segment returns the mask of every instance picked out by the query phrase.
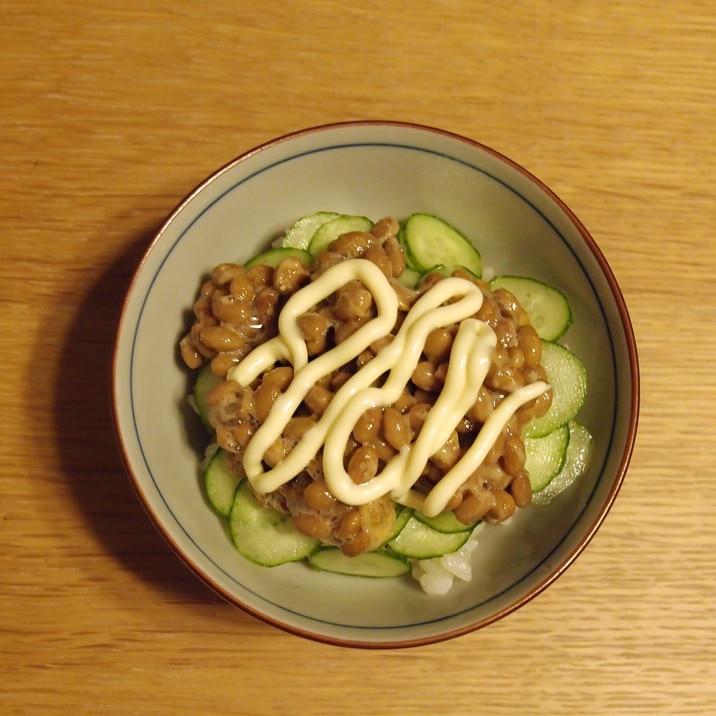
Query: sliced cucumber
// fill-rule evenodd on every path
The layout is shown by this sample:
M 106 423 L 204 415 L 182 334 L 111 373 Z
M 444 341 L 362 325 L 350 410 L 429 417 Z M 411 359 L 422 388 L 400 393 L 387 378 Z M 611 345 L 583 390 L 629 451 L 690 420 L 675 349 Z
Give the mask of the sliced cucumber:
M 460 270 L 466 273 L 475 279 L 479 279 L 480 277 L 472 272 L 471 270 L 459 265 L 435 265 L 427 273 L 436 273 L 445 278 L 452 276 L 454 272 Z
M 229 518 L 229 526 L 232 540 L 240 554 L 256 564 L 269 567 L 302 560 L 308 557 L 320 544 L 320 540 L 306 536 L 297 530 L 290 516 L 261 505 L 254 496 L 247 480 L 243 480 L 236 490 Z
M 373 226 L 373 222 L 369 219 L 363 216 L 340 215 L 320 225 L 311 239 L 307 250 L 314 256 L 326 250 L 331 243 L 345 233 L 356 231 L 370 231 Z
M 200 418 L 209 431 L 213 431 L 208 419 L 208 408 L 206 400 L 206 396 L 213 387 L 224 380 L 213 372 L 209 363 L 206 363 L 199 369 L 193 389 L 193 396 L 195 405 Z
M 466 531 L 472 531 L 480 521 L 477 520 L 471 524 L 467 525 L 463 523 L 455 516 L 453 512 L 443 512 L 434 517 L 428 517 L 421 512 L 416 510 L 414 515 L 417 519 L 438 532 L 449 533 L 458 533 Z
M 523 436 L 527 438 L 541 437 L 566 424 L 576 416 L 584 403 L 587 391 L 587 376 L 584 364 L 570 351 L 562 345 L 542 340 L 542 363 L 553 391 L 552 405 L 544 416 L 531 420 L 525 427 Z
M 564 463 L 561 469 L 544 488 L 533 494 L 533 503 L 539 505 L 548 504 L 552 499 L 572 485 L 585 471 L 591 454 L 593 439 L 587 428 L 574 421 L 570 421 L 567 426 L 569 430 L 569 442 L 566 453 Z
M 211 459 L 205 472 L 204 480 L 207 497 L 211 505 L 217 513 L 225 517 L 229 517 L 234 500 L 234 495 L 241 478 L 238 474 L 231 469 L 229 463 L 230 453 L 220 448 Z
M 397 507 L 395 524 L 392 532 L 390 536 L 386 541 L 386 543 L 395 538 L 404 528 L 414 513 L 413 509 L 401 505 Z
M 254 257 L 245 263 L 245 267 L 249 268 L 256 265 L 266 265 L 275 268 L 286 258 L 290 256 L 296 256 L 304 265 L 309 266 L 313 263 L 313 256 L 307 251 L 302 249 L 287 247 L 277 247 L 268 250 Z
M 533 493 L 543 489 L 563 467 L 569 443 L 569 430 L 565 424 L 543 437 L 533 439 L 527 438 L 524 441 L 526 455 L 525 468 L 528 473 Z
M 452 533 L 441 532 L 431 527 L 413 516 L 398 535 L 388 543 L 389 547 L 399 554 L 409 558 L 420 559 L 429 559 L 443 556 L 456 551 L 462 547 L 469 538 L 470 530 Z
M 489 283 L 492 290 L 500 288 L 507 290 L 517 298 L 521 305 L 529 314 L 532 325 L 542 339 L 549 341 L 555 341 L 565 333 L 573 320 L 569 303 L 565 295 L 555 288 L 535 279 L 525 277 L 509 276 L 505 275 L 493 278 Z
M 331 212 L 321 211 L 301 217 L 288 228 L 281 243 L 283 247 L 297 248 L 307 250 L 311 239 L 318 228 L 324 223 L 331 219 L 335 218 L 340 215 L 335 212 Z
M 380 549 L 370 552 L 364 552 L 354 557 L 349 557 L 343 554 L 340 549 L 331 547 L 322 547 L 308 556 L 308 563 L 316 569 L 345 575 L 372 578 L 384 578 L 401 576 L 409 572 L 411 567 L 407 559 L 397 554 Z
M 436 266 L 461 266 L 479 277 L 482 273 L 482 263 L 479 251 L 465 236 L 440 218 L 427 214 L 417 213 L 410 216 L 401 226 L 399 238 L 405 249 L 408 265 L 412 268 L 422 272 L 429 270 Z
M 423 275 L 423 273 L 406 265 L 398 280 L 399 283 L 409 288 L 413 288 L 417 287 Z

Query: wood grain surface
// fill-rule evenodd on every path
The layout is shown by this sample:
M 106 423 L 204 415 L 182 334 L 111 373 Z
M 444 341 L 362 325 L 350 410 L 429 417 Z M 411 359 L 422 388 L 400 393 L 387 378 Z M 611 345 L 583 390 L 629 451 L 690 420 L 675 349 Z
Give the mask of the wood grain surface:
M 716 304 L 716 6 L 709 0 L 511 2 L 367 0 L 351 5 L 333 0 L 164 2 L 5 0 L 0 1 L 0 333 L 2 461 L 0 465 L 0 712 L 4 714 L 646 714 L 707 714 L 716 710 L 716 459 L 716 335 L 713 315 Z M 642 365 L 642 405 L 639 437 L 627 480 L 604 526 L 583 555 L 550 589 L 515 614 L 479 632 L 439 645 L 381 653 L 328 647 L 284 634 L 225 604 L 190 573 L 157 534 L 132 491 L 115 448 L 108 395 L 108 368 L 117 318 L 130 277 L 155 229 L 184 194 L 214 169 L 265 140 L 311 125 L 349 119 L 401 119 L 436 125 L 484 142 L 521 163 L 554 189 L 590 229 L 620 281 L 634 324 Z

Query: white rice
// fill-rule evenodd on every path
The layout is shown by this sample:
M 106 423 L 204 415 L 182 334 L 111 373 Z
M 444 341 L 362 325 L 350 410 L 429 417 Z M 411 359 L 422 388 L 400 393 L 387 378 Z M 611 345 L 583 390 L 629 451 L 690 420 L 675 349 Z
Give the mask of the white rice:
M 418 581 L 425 592 L 430 595 L 444 595 L 452 588 L 455 578 L 468 582 L 472 579 L 471 556 L 478 543 L 477 536 L 483 529 L 485 523 L 480 523 L 473 531 L 467 541 L 459 551 L 437 558 L 421 560 L 415 560 L 412 565 L 412 577 Z

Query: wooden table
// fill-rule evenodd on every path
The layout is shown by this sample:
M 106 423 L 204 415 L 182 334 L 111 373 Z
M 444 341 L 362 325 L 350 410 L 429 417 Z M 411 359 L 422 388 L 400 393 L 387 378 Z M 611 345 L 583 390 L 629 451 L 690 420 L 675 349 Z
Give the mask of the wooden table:
M 716 384 L 714 323 L 716 256 L 716 8 L 709 0 L 606 2 L 363 1 L 352 6 L 334 0 L 163 2 L 5 0 L 2 4 L 0 88 L 0 364 L 3 368 L 0 536 L 0 714 L 436 714 L 706 714 L 716 709 L 716 528 Z M 277 135 L 318 123 L 367 118 L 409 120 L 443 127 L 484 142 L 518 161 L 554 188 L 588 226 L 613 267 L 630 308 L 640 351 L 643 390 L 640 433 L 629 474 L 616 505 L 590 547 L 557 583 L 525 608 L 486 629 L 444 644 L 382 653 L 335 648 L 299 639 L 264 625 L 222 602 L 188 571 L 157 534 L 130 487 L 115 447 L 108 395 L 108 367 L 122 298 L 139 258 L 164 216 L 204 176 L 245 150 Z

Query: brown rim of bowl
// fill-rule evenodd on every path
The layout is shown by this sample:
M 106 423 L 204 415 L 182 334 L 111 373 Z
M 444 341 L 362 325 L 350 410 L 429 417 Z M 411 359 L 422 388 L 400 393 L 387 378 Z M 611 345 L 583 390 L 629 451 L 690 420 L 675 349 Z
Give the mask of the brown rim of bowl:
M 523 606 L 539 595 L 566 571 L 592 540 L 610 511 L 624 481 L 634 448 L 639 420 L 640 396 L 639 364 L 635 336 L 626 302 L 608 261 L 587 229 L 558 195 L 524 167 L 501 153 L 477 141 L 447 130 L 410 122 L 385 120 L 358 120 L 318 125 L 288 133 L 253 147 L 227 163 L 200 182 L 172 210 L 150 242 L 138 264 L 124 298 L 115 338 L 111 371 L 111 390 L 112 412 L 116 438 L 125 470 L 142 505 L 162 537 L 190 571 L 221 598 L 262 622 L 288 633 L 317 642 L 335 646 L 364 649 L 388 649 L 417 647 L 450 640 L 481 629 L 505 617 Z M 392 127 L 432 133 L 469 145 L 490 155 L 514 169 L 548 196 L 573 224 L 597 262 L 608 285 L 617 308 L 629 358 L 631 410 L 618 470 L 609 492 L 596 517 L 577 544 L 551 573 L 521 597 L 487 617 L 467 625 L 438 634 L 392 641 L 372 641 L 337 637 L 310 631 L 265 614 L 238 599 L 206 575 L 200 566 L 187 557 L 153 510 L 142 490 L 129 460 L 120 429 L 117 409 L 116 378 L 118 355 L 118 337 L 125 319 L 128 302 L 143 267 L 151 251 L 180 211 L 203 189 L 231 168 L 253 156 L 280 144 L 311 134 L 351 127 Z

